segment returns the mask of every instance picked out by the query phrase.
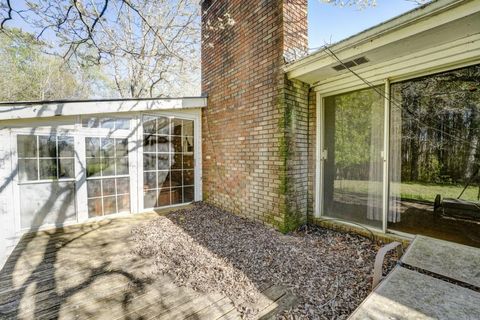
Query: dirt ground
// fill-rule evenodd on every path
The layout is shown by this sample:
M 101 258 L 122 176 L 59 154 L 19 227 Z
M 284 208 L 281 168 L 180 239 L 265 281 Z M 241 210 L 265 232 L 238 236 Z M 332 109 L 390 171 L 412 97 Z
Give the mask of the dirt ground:
M 304 227 L 297 232 L 285 235 L 261 224 L 244 219 L 214 207 L 202 203 L 198 203 L 189 208 L 172 212 L 166 216 L 135 227 L 132 232 L 136 242 L 135 253 L 145 258 L 154 259 L 154 273 L 169 274 L 177 284 L 208 292 L 219 292 L 227 295 L 244 318 L 251 319 L 256 318 L 255 300 L 259 299 L 259 288 L 269 283 L 284 286 L 298 298 L 298 304 L 277 315 L 277 319 L 346 319 L 367 295 L 371 288 L 371 278 L 375 254 L 379 247 L 369 239 L 360 236 L 338 232 L 317 227 Z M 394 264 L 394 257 L 390 257 L 390 265 Z

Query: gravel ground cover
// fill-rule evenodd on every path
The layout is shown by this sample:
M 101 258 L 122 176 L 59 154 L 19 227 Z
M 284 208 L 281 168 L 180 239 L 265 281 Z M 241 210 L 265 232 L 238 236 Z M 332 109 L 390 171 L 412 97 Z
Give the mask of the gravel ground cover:
M 294 307 L 277 315 L 277 319 L 346 319 L 367 295 L 371 287 L 371 277 L 375 255 L 379 247 L 369 239 L 351 234 L 338 232 L 318 227 L 306 227 L 294 233 L 286 235 L 265 226 L 202 203 L 198 203 L 189 208 L 176 211 L 134 228 L 132 234 L 137 244 L 134 253 L 155 260 L 155 268 L 153 272 L 166 273 L 174 277 L 176 283 L 206 292 L 220 292 L 228 296 L 245 319 L 253 319 L 256 315 L 255 303 L 260 295 L 258 288 L 271 283 L 284 286 L 298 297 L 299 303 Z M 394 263 L 394 257 L 389 256 L 390 268 Z

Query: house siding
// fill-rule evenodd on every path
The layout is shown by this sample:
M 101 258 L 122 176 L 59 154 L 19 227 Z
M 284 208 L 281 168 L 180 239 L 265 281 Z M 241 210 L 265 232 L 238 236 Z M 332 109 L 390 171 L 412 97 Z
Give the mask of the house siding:
M 307 52 L 307 1 L 264 1 L 256 0 L 238 1 L 204 1 L 202 19 L 202 56 L 208 58 L 202 58 L 202 92 L 208 95 L 208 104 L 202 115 L 203 133 L 203 188 L 205 201 L 243 216 L 272 225 L 281 230 L 288 231 L 304 221 L 306 217 L 308 197 L 308 102 L 309 86 L 296 80 L 288 81 L 283 71 L 285 60 L 294 59 Z M 228 18 L 235 20 L 233 25 L 218 23 Z

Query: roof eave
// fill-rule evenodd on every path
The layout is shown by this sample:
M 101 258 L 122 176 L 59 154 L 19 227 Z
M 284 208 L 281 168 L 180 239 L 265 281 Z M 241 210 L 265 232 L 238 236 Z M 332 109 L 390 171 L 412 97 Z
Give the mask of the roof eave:
M 458 6 L 472 0 L 438 0 L 433 2 L 429 3 L 379 24 L 329 46 L 329 49 L 337 53 L 359 46 L 398 30 L 407 26 L 429 18 L 440 13 Z M 325 47 L 301 59 L 284 66 L 284 72 L 289 73 L 303 68 L 315 62 L 330 58 L 330 55 L 326 52 Z
M 207 107 L 207 97 L 189 97 L 187 98 L 142 99 L 117 99 L 95 100 L 59 101 L 49 101 L 2 103 L 0 105 L 0 121 L 11 120 L 54 117 L 63 116 L 71 116 L 95 114 L 107 114 L 133 112 L 188 109 Z

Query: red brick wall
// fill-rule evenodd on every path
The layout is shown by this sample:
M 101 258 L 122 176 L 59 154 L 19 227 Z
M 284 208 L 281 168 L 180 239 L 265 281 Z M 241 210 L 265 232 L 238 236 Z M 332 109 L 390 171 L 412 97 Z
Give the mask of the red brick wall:
M 286 59 L 290 60 L 305 53 L 307 45 L 307 21 L 306 16 L 307 0 L 215 0 L 205 0 L 202 6 L 202 91 L 208 95 L 208 105 L 203 114 L 203 188 L 205 201 L 250 218 L 268 223 L 285 230 L 286 214 L 292 214 L 292 202 L 298 204 L 298 198 L 292 199 L 293 186 L 307 185 L 307 176 L 299 177 L 308 171 L 307 141 L 308 129 L 308 86 L 286 80 L 282 68 Z M 301 198 L 306 207 L 307 195 Z M 295 214 L 303 204 L 294 207 Z M 228 24 L 227 19 L 233 19 L 234 25 Z M 289 173 L 288 168 L 295 170 Z

